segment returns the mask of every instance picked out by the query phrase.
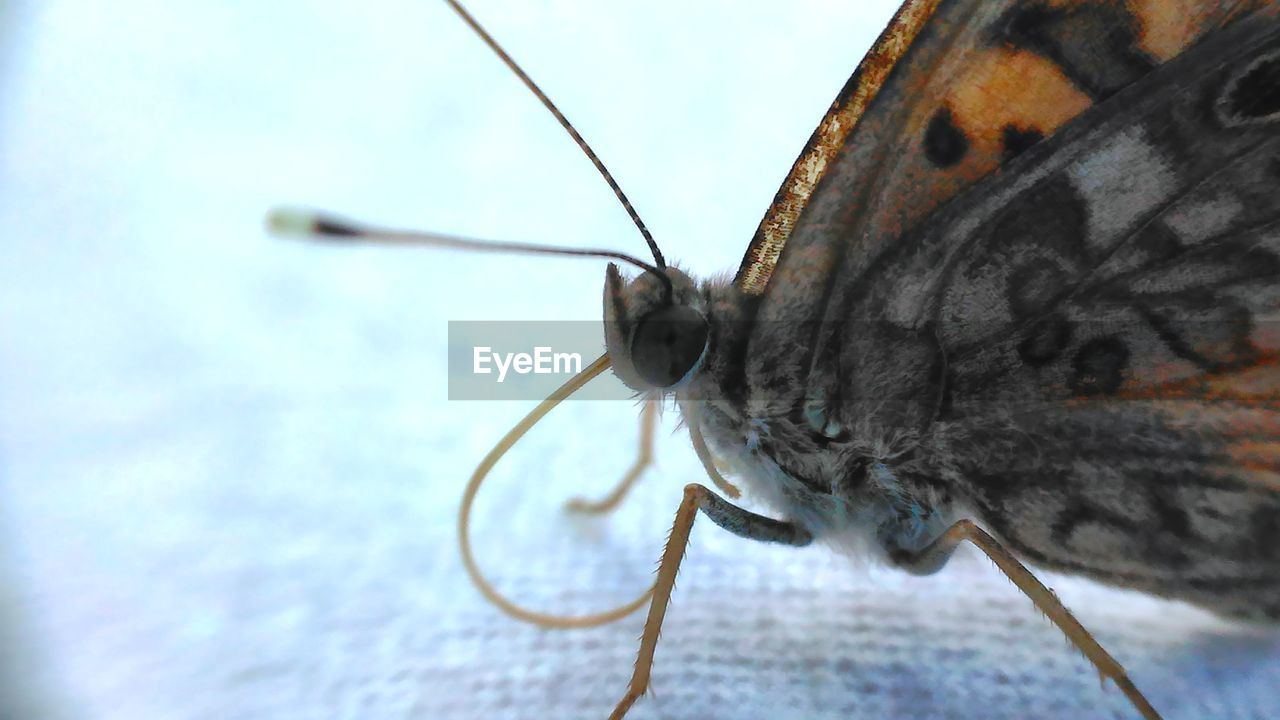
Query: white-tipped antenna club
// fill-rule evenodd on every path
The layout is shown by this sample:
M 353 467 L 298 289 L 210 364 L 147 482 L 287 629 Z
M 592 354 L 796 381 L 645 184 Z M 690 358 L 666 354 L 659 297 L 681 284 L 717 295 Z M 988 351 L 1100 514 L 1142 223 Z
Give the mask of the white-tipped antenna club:
M 627 263 L 654 274 L 667 286 L 668 295 L 672 291 L 671 282 L 666 273 L 653 265 L 628 254 L 602 249 L 580 249 L 528 243 L 486 240 L 443 234 L 378 228 L 323 212 L 296 208 L 279 208 L 269 211 L 267 218 L 267 229 L 276 236 L 348 243 L 372 243 L 377 244 L 444 248 L 484 252 L 512 253 L 607 258 Z
M 311 210 L 296 208 L 276 208 L 269 212 L 267 218 L 267 227 L 270 233 L 280 237 L 320 240 L 329 240 L 343 238 L 357 238 L 361 236 L 360 228 L 344 220 Z

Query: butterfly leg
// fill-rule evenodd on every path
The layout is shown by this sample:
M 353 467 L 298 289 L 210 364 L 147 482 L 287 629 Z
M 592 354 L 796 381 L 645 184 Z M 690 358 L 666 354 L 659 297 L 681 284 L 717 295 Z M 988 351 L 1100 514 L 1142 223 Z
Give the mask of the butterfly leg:
M 1092 636 L 1067 609 L 1052 591 L 1042 583 L 1012 554 L 993 537 L 969 520 L 961 520 L 953 525 L 927 547 L 916 553 L 897 552 L 891 558 L 908 570 L 920 574 L 928 574 L 942 568 L 961 541 L 968 541 L 982 550 L 995 565 L 1053 622 L 1096 668 L 1102 676 L 1111 678 L 1124 693 L 1145 720 L 1161 720 L 1161 717 L 1129 678 L 1125 670 Z
M 620 482 L 604 497 L 597 501 L 580 498 L 573 498 L 565 505 L 569 511 L 589 514 L 604 514 L 616 508 L 652 462 L 653 441 L 657 420 L 659 400 L 649 400 L 644 403 L 641 415 L 639 446 L 636 460 Z
M 682 501 L 677 511 L 671 532 L 660 560 L 649 610 L 642 635 L 639 651 L 627 691 L 610 716 L 610 720 L 620 720 L 647 689 L 660 630 L 694 521 L 699 510 L 708 516 L 716 525 L 742 538 L 799 546 L 808 545 L 813 539 L 808 531 L 795 524 L 762 516 L 735 506 L 702 485 L 690 484 L 685 487 Z
M 717 468 L 713 457 L 704 437 L 701 432 L 696 422 L 690 422 L 689 427 L 692 443 L 698 458 L 709 478 L 716 486 L 731 499 L 737 499 L 741 494 L 740 490 L 722 476 Z

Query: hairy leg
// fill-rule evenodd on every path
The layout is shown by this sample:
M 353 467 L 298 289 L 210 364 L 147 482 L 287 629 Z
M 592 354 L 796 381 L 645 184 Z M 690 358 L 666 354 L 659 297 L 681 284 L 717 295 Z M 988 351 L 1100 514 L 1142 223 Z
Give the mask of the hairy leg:
M 700 510 L 717 525 L 740 537 L 756 540 L 802 546 L 812 541 L 812 536 L 800 526 L 759 515 L 733 505 L 702 485 L 690 484 L 685 487 L 682 502 L 677 510 L 672 529 L 661 559 L 633 673 L 626 692 L 610 716 L 610 720 L 620 720 L 647 689 L 660 630 L 694 521 Z
M 1112 679 L 1123 692 L 1138 712 L 1147 720 L 1162 720 L 1160 715 L 1131 681 L 1124 669 L 1092 636 L 1075 618 L 1051 590 L 1042 583 L 1018 560 L 993 537 L 970 520 L 961 520 L 953 525 L 923 550 L 913 553 L 902 551 L 891 554 L 891 558 L 906 569 L 919 574 L 930 574 L 945 565 L 961 541 L 968 541 L 983 551 L 988 557 L 1066 636 L 1096 668 L 1101 675 Z

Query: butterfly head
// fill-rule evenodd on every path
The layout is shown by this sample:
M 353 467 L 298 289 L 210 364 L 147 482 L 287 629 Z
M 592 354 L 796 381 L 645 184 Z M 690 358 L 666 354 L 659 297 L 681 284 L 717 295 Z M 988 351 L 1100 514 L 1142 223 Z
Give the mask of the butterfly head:
M 607 271 L 604 295 L 604 312 L 607 350 L 616 374 L 626 385 L 640 392 L 673 390 L 686 382 L 696 371 L 705 355 L 709 334 L 705 299 L 692 279 L 680 270 L 670 267 L 660 268 L 670 283 L 665 282 L 653 272 L 644 272 L 630 281 L 624 279 L 616 265 L 610 264 Z

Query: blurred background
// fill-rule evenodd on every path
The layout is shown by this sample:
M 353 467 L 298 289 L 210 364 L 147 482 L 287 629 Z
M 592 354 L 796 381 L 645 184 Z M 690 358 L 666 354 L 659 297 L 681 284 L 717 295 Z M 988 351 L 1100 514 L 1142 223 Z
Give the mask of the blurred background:
M 263 212 L 280 203 L 321 207 L 394 226 L 645 253 L 641 240 L 603 182 L 541 106 L 440 1 L 353 3 L 48 0 L 0 3 L 0 678 L 0 718 L 604 718 L 628 679 L 642 618 L 583 632 L 547 632 L 514 622 L 486 604 L 465 580 L 454 542 L 456 503 L 475 462 L 533 403 L 446 401 L 447 320 L 598 320 L 602 262 L 306 245 L 266 237 Z M 631 718 L 1131 717 L 1127 705 L 987 563 L 969 555 L 925 580 L 862 567 L 819 547 L 801 551 L 751 545 L 699 524 L 654 668 L 655 691 Z M 700 277 L 734 270 L 761 215 L 823 111 L 895 8 L 893 2 L 625 3 L 472 1 L 469 8 L 544 87 L 608 163 L 669 256 Z M 476 551 L 503 591 L 542 611 L 587 611 L 628 600 L 648 582 L 683 484 L 703 477 L 672 412 L 664 418 L 655 469 L 614 518 L 585 520 L 561 512 L 568 496 L 603 494 L 633 459 L 637 409 L 624 401 L 566 404 L 500 465 L 477 505 Z M 1060 594 L 1170 717 L 1273 717 L 1280 645 L 1273 634 L 1228 625 L 1187 607 L 1052 577 Z

